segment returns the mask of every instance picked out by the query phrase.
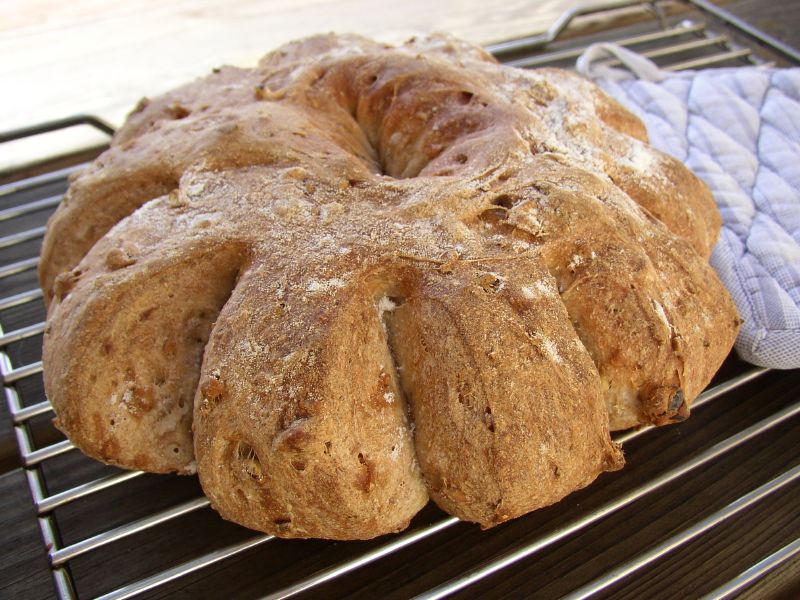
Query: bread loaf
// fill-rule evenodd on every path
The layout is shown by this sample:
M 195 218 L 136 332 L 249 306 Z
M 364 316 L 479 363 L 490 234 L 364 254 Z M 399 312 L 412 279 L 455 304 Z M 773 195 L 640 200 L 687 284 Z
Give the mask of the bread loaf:
M 212 504 L 227 519 L 280 536 L 361 539 L 403 529 L 429 498 L 454 516 L 489 527 L 556 501 L 624 462 L 608 430 L 681 420 L 729 351 L 740 323 L 730 298 L 706 261 L 719 230 L 719 218 L 707 188 L 677 161 L 650 148 L 641 122 L 591 84 L 568 72 L 550 69 L 527 71 L 501 66 L 479 48 L 446 36 L 433 36 L 395 48 L 355 36 L 321 35 L 270 52 L 254 69 L 225 68 L 136 108 L 104 154 L 73 179 L 65 199 L 48 224 L 39 274 L 49 307 L 44 343 L 44 382 L 60 427 L 83 452 L 107 463 L 155 472 L 197 473 Z

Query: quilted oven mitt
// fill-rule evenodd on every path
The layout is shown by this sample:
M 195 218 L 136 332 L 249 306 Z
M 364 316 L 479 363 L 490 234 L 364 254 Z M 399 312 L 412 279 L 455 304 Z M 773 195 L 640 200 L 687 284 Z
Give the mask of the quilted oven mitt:
M 577 70 L 597 83 L 645 122 L 653 146 L 682 160 L 711 187 L 723 220 L 723 227 L 710 261 L 731 294 L 744 321 L 735 347 L 742 358 L 754 364 L 775 368 L 800 368 L 800 70 L 754 67 L 725 68 L 673 73 L 661 70 L 646 58 L 613 44 L 594 44 L 577 61 Z M 618 58 L 626 69 L 612 68 L 605 64 L 609 58 Z

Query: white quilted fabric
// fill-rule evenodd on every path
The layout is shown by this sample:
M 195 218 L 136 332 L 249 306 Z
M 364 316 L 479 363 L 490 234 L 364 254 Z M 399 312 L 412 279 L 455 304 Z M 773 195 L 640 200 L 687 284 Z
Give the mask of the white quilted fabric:
M 650 60 L 612 44 L 599 44 L 588 48 L 578 61 L 578 69 L 644 120 L 653 145 L 683 161 L 711 187 L 723 219 L 723 228 L 710 262 L 730 291 L 745 322 L 735 346 L 741 357 L 752 363 L 775 368 L 800 368 L 800 69 L 775 69 L 748 67 L 671 73 L 659 70 Z M 610 57 L 619 58 L 627 69 L 614 69 L 601 63 Z

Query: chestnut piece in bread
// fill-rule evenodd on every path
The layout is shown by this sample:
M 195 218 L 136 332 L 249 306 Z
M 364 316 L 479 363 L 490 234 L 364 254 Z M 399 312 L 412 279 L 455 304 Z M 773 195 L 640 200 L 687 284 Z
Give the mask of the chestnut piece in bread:
M 624 462 L 608 430 L 681 420 L 729 351 L 740 322 L 729 296 L 705 261 L 719 231 L 719 218 L 707 188 L 677 161 L 649 148 L 642 123 L 593 85 L 570 73 L 549 69 L 526 71 L 501 66 L 479 48 L 441 35 L 393 48 L 356 36 L 325 35 L 291 43 L 267 55 L 255 69 L 222 68 L 209 76 L 137 107 L 105 153 L 72 181 L 67 196 L 48 224 L 39 275 L 49 308 L 44 347 L 44 381 L 60 427 L 83 452 L 107 463 L 156 472 L 198 473 L 205 492 L 224 518 L 283 537 L 367 538 L 402 529 L 430 497 L 452 515 L 489 527 L 556 501 Z

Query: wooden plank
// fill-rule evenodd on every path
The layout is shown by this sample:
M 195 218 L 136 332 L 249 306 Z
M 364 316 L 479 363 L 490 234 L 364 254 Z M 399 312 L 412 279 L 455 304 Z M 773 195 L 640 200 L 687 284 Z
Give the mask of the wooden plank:
M 3 508 L 0 512 L 0 593 L 1 598 L 53 598 L 54 590 L 44 547 L 29 492 L 24 472 L 20 469 L 16 469 L 0 477 L 0 496 Z

